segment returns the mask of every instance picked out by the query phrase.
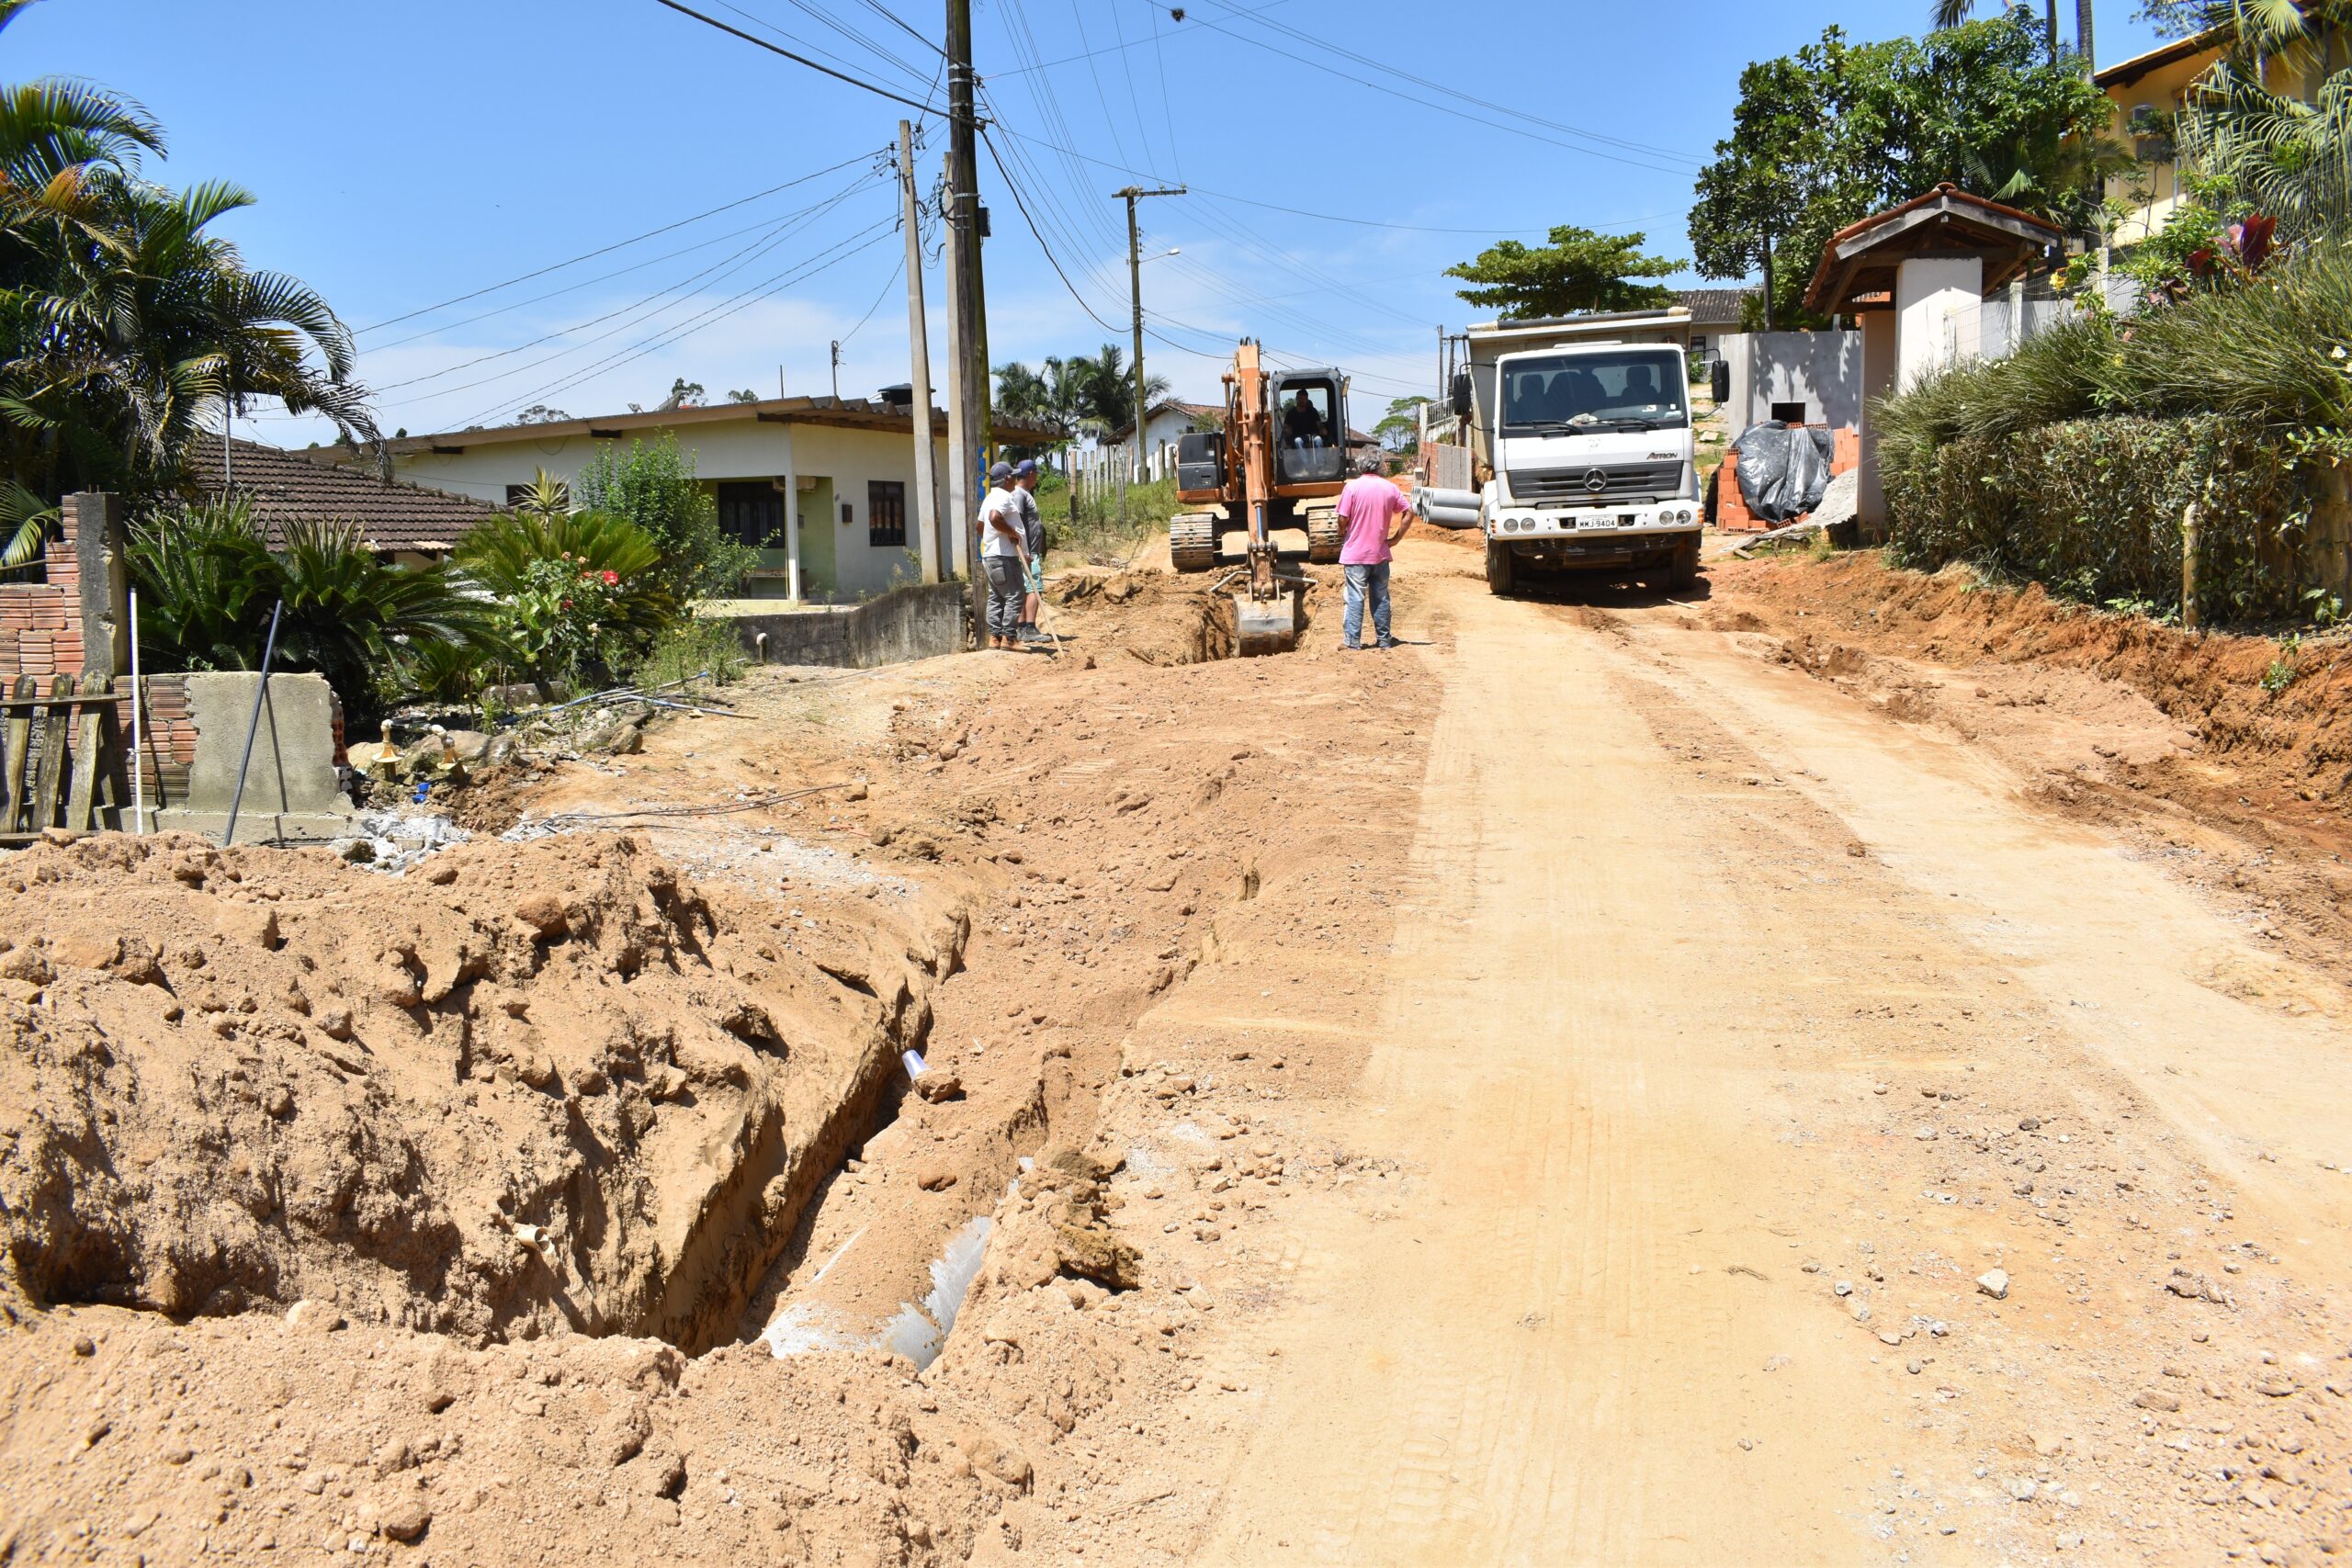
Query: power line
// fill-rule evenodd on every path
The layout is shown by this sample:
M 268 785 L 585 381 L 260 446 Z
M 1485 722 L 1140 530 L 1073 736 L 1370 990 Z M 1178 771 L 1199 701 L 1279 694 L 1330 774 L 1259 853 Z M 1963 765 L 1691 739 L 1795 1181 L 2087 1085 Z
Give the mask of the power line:
M 1234 39 L 1351 83 L 1477 124 L 1589 155 L 1661 174 L 1682 175 L 1700 162 L 1666 149 L 1652 149 L 1547 120 L 1461 93 L 1322 40 L 1306 39 L 1317 47 L 1412 83 L 1430 92 L 1443 94 L 1514 118 L 1562 131 L 1572 136 L 1638 152 L 1643 157 L 1623 156 L 1578 141 L 1566 141 L 1386 86 L 1319 60 L 1282 48 L 1264 39 L 1250 38 L 1204 17 L 1197 18 L 1204 27 Z M 1644 160 L 1649 157 L 1668 158 L 1687 167 L 1676 169 Z M 1280 28 L 1290 36 L 1305 38 L 1291 29 Z
M 356 329 L 355 335 L 364 334 L 520 284 L 597 257 L 779 193 L 868 159 L 875 153 L 861 153 L 815 172 L 549 265 Z
M 678 342 L 794 285 L 802 282 L 868 249 L 887 236 L 876 231 L 896 230 L 896 212 L 742 292 L 674 325 L 555 380 L 512 398 L 477 416 L 477 420 L 521 406 L 531 400 L 569 390 L 604 370 L 616 368 Z
M 787 221 L 810 209 L 802 209 L 774 220 L 768 220 L 729 231 L 661 255 L 462 319 L 420 331 L 402 338 L 370 345 L 366 352 L 378 354 L 427 338 L 435 337 L 642 270 L 747 234 L 773 228 L 775 222 Z
M 1281 205 L 1195 185 L 1191 186 L 1193 194 L 1314 220 L 1396 231 L 1467 235 L 1547 234 L 1548 226 L 1507 227 L 1442 227 L 1400 223 L 1317 212 Z M 1021 132 L 1002 121 L 1000 114 L 998 128 L 1023 141 L 1034 142 L 1063 155 L 1126 175 L 1160 180 L 1167 176 L 1091 155 L 1045 139 Z M 1657 214 L 1650 217 L 1670 217 L 1674 214 Z
M 861 0 L 866 8 L 880 16 L 945 60 L 945 51 L 936 43 L 906 22 L 877 0 Z
M 923 78 L 919 68 L 802 0 L 784 0 L 787 4 L 919 84 Z M 858 62 L 798 36 L 729 0 L 717 0 L 723 8 L 766 31 L 853 70 L 862 69 Z
M 774 248 L 797 226 L 842 204 L 862 186 L 862 180 L 854 183 L 831 197 L 787 216 L 770 228 L 761 239 L 676 282 L 600 316 L 569 325 L 529 341 L 401 381 L 374 389 L 380 393 L 423 383 L 516 354 L 645 308 L 667 295 L 674 294 L 712 276 L 726 276 L 731 263 L 737 271 L 747 260 Z M 545 364 L 560 355 L 535 363 Z M 468 386 L 485 384 L 478 381 Z
M 1091 318 L 1107 331 L 1116 333 L 1119 329 L 1102 318 L 1078 290 L 1039 231 L 1017 184 L 1012 179 L 987 128 L 982 127 L 982 140 L 1030 230 L 1051 265 L 1072 297 Z
M 862 79 L 836 70 L 763 39 L 684 5 L 679 0 L 654 0 L 657 4 L 702 22 L 718 30 L 833 78 L 926 114 L 935 113 L 934 106 L 917 101 Z

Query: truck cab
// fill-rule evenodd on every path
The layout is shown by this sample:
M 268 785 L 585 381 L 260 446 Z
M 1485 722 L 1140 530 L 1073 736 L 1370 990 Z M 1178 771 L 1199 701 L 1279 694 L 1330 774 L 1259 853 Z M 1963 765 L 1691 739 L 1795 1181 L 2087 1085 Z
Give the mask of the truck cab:
M 1597 570 L 1660 574 L 1679 589 L 1696 579 L 1703 516 L 1696 476 L 1685 350 L 1666 333 L 1659 341 L 1557 341 L 1539 346 L 1503 346 L 1484 365 L 1476 362 L 1474 329 L 1473 396 L 1479 445 L 1490 471 L 1478 494 L 1490 587 L 1498 594 L 1511 592 L 1523 570 Z

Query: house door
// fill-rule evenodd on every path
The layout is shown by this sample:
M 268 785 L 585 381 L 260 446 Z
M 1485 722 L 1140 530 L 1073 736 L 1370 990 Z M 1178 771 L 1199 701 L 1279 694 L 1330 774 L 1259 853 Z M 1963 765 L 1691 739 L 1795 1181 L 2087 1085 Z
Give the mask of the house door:
M 719 482 L 716 487 L 718 520 L 721 534 L 759 552 L 755 576 L 745 591 L 754 595 L 782 595 L 788 572 L 788 554 L 786 550 L 784 497 L 771 479 Z
M 838 530 L 834 519 L 834 486 L 829 478 L 818 477 L 812 489 L 802 491 L 798 496 L 802 589 L 804 599 L 830 599 L 837 592 L 840 581 L 836 541 Z

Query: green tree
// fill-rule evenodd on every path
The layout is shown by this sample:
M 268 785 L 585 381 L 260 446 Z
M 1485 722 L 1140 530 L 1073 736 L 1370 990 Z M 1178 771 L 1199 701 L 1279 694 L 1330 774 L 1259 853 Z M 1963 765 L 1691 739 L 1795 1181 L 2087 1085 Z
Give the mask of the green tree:
M 1947 181 L 2082 231 L 2096 218 L 2098 178 L 2129 162 L 2105 137 L 2112 105 L 2068 55 L 2049 58 L 2045 21 L 2019 4 L 2000 14 L 1929 35 L 1856 46 L 1836 27 L 1792 56 L 1752 64 L 1744 72 L 1731 133 L 1699 177 L 1690 225 L 1698 268 L 1707 276 L 1736 278 L 1766 269 L 1778 325 L 1803 321 L 1801 299 L 1828 237 L 1839 228 Z
M 1374 427 L 1373 434 L 1392 450 L 1408 454 L 1418 451 L 1419 431 L 1418 409 L 1435 400 L 1429 397 L 1418 395 L 1396 399 L 1389 404 L 1385 416 Z
M 236 248 L 209 229 L 254 197 L 234 185 L 211 181 L 177 195 L 144 178 L 141 161 L 165 149 L 161 127 L 136 103 L 87 84 L 53 80 L 0 86 L 0 516 L 16 525 L 0 561 L 15 565 L 35 554 L 57 498 L 67 490 L 100 486 L 154 493 L 177 483 L 198 434 L 227 401 L 241 408 L 253 398 L 274 398 L 291 412 L 325 413 L 349 439 L 373 439 L 377 433 L 356 379 L 351 335 L 314 290 L 284 275 L 249 270 Z M 0 6 L 0 29 L 28 8 L 18 0 Z
M 611 513 L 628 520 L 650 536 L 660 553 L 659 581 L 673 601 L 684 607 L 700 600 L 732 596 L 757 563 L 757 547 L 728 538 L 718 526 L 715 497 L 696 479 L 693 460 L 663 432 L 650 441 L 633 440 L 624 452 L 612 443 L 603 445 L 570 484 L 570 502 L 578 511 Z
M 1582 312 L 1634 310 L 1669 303 L 1674 292 L 1662 285 L 1637 283 L 1631 279 L 1668 276 L 1682 269 L 1683 263 L 1642 254 L 1643 232 L 1613 237 L 1570 224 L 1551 228 L 1546 246 L 1530 247 L 1518 241 L 1504 241 L 1480 253 L 1475 260 L 1447 268 L 1446 275 L 1475 286 L 1456 292 L 1467 303 L 1510 317 L 1538 319 Z

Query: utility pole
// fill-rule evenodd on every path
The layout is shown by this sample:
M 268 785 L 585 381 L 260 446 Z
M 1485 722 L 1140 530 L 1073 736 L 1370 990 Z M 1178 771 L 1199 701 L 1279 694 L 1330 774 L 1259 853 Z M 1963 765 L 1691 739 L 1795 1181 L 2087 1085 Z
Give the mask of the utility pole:
M 1145 448 L 1145 429 L 1148 420 L 1144 363 L 1143 312 L 1140 298 L 1140 263 L 1136 202 L 1140 197 L 1186 195 L 1186 187 L 1144 189 L 1131 186 L 1114 194 L 1125 200 L 1130 262 L 1135 398 L 1134 417 L 1134 472 L 1138 479 L 1142 477 Z M 1124 521 L 1124 490 L 1122 493 Z
M 915 482 L 914 514 L 922 581 L 933 584 L 943 580 L 947 544 L 940 533 L 933 444 L 931 421 L 932 405 L 919 205 L 915 186 L 910 123 L 899 121 L 899 170 L 901 190 L 910 320 L 910 370 Z
M 972 493 L 978 455 L 985 449 L 988 375 L 979 356 L 983 353 L 985 304 L 979 283 L 974 73 L 972 67 L 971 0 L 946 0 L 945 53 L 948 87 L 950 141 L 947 167 L 949 288 L 951 295 L 951 462 L 956 468 L 949 489 L 955 526 L 967 540 L 972 589 L 971 612 L 975 646 L 986 646 L 986 587 L 978 555 L 977 505 Z

